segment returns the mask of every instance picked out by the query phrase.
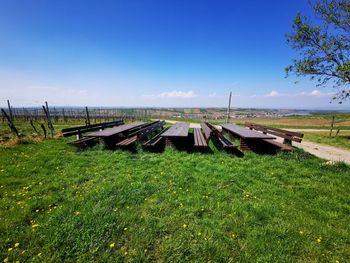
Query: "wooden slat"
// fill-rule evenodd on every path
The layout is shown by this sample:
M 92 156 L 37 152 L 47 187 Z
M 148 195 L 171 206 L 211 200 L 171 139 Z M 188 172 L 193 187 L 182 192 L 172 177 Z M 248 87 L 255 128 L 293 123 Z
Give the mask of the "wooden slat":
M 133 143 L 137 141 L 137 137 L 135 134 L 135 136 L 128 138 L 125 139 L 117 143 L 116 146 L 128 146 Z
M 212 132 L 211 130 L 206 123 L 201 123 L 200 125 L 203 131 L 206 141 L 208 142 L 211 136 Z
M 293 136 L 301 138 L 303 138 L 304 134 L 299 132 L 291 131 L 283 129 L 271 127 L 259 124 L 246 122 L 245 125 L 245 126 L 249 127 L 251 126 L 255 127 L 259 127 L 274 131 L 279 132 Z
M 187 123 L 176 123 L 170 127 L 166 132 L 161 135 L 163 137 L 186 137 L 188 136 L 189 124 Z
M 194 131 L 194 143 L 195 147 L 207 147 L 207 143 L 202 133 L 200 128 L 195 128 Z
M 211 129 L 213 137 L 215 137 L 216 141 L 221 144 L 222 147 L 227 149 L 231 149 L 236 148 L 236 146 L 222 135 L 214 126 L 208 123 L 204 123 Z
M 88 134 L 87 136 L 98 137 L 109 137 L 125 132 L 135 128 L 143 125 L 147 123 L 144 122 L 133 122 L 135 123 L 126 124 L 119 126 L 111 128 L 108 128 L 102 131 L 100 131 Z
M 162 140 L 165 138 L 161 137 L 162 133 L 166 132 L 169 128 L 168 126 L 167 128 L 166 128 L 152 138 L 143 144 L 145 146 L 154 146 Z
M 107 122 L 99 123 L 95 124 L 80 126 L 78 126 L 67 128 L 62 129 L 61 132 L 64 133 L 78 130 L 83 129 L 85 129 L 97 127 L 101 126 L 108 125 L 118 124 L 123 122 L 123 120 L 115 120 L 117 121 Z
M 265 142 L 269 144 L 275 145 L 274 146 L 279 148 L 283 151 L 291 151 L 294 149 L 291 146 L 284 144 L 278 142 L 274 140 L 262 140 Z

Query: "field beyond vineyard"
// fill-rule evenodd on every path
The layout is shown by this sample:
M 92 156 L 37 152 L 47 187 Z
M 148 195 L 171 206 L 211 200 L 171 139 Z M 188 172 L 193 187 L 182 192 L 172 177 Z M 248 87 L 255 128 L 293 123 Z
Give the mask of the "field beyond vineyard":
M 298 150 L 291 154 L 265 155 L 247 154 L 242 158 L 216 150 L 212 144 L 214 154 L 187 153 L 168 149 L 162 153 L 147 153 L 141 151 L 135 154 L 125 151 L 108 151 L 99 147 L 85 151 L 78 151 L 66 144 L 67 139 L 55 139 L 0 149 L 0 174 L 1 178 L 0 193 L 0 255 L 2 261 L 67 262 L 145 262 L 149 261 L 172 262 L 323 262 L 350 262 L 349 196 L 350 168 L 342 163 L 331 164 Z

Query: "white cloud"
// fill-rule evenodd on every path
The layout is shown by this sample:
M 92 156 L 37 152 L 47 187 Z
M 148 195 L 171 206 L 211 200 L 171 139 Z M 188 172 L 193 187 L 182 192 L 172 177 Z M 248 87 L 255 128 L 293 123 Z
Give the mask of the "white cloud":
M 271 91 L 270 93 L 265 96 L 270 97 L 275 97 L 280 95 L 281 94 L 276 91 Z
M 281 93 L 276 91 L 272 91 L 269 93 L 264 96 L 266 97 L 291 97 L 306 96 L 323 97 L 327 97 L 334 96 L 335 93 L 333 92 L 323 92 L 319 90 L 314 90 L 310 92 L 305 91 L 297 93 Z
M 164 92 L 156 96 L 156 97 L 163 98 L 183 98 L 181 99 L 193 98 L 197 96 L 192 90 L 190 91 L 176 91 Z

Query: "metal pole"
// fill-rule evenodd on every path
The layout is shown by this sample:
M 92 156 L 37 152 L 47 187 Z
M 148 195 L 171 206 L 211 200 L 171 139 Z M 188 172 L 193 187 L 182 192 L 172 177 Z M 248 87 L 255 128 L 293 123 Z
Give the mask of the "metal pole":
M 229 120 L 230 108 L 231 104 L 231 100 L 232 92 L 230 92 L 229 99 L 228 109 L 227 110 L 226 122 L 227 124 Z

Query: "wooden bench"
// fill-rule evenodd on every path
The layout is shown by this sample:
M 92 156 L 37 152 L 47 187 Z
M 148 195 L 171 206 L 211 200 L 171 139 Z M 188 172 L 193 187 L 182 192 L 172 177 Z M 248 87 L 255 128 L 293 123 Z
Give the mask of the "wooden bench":
M 148 135 L 160 129 L 163 129 L 163 127 L 165 123 L 165 121 L 156 121 L 152 123 L 146 126 L 145 126 L 137 131 L 135 131 L 132 133 L 130 133 L 130 136 L 137 135 L 138 137 L 138 139 L 143 140 L 145 137 L 146 139 Z
M 79 140 L 82 135 L 82 133 L 94 131 L 97 131 L 103 129 L 121 125 L 125 123 L 124 122 L 123 120 L 115 120 L 117 121 L 107 122 L 101 123 L 83 126 L 79 126 L 67 128 L 65 128 L 61 130 L 63 137 L 67 137 L 75 135 L 78 135 L 79 138 Z
M 125 139 L 117 143 L 116 146 L 121 147 L 127 147 L 133 144 L 137 141 L 142 141 L 150 134 L 151 134 L 160 129 L 162 129 L 165 122 L 163 121 L 156 121 L 146 125 L 143 125 L 140 129 L 136 130 L 129 134 L 129 136 Z
M 240 150 L 245 151 L 253 150 L 254 151 L 261 150 L 261 145 L 265 144 L 264 143 L 264 140 L 271 140 L 276 139 L 275 137 L 255 131 L 233 124 L 223 124 L 222 126 L 221 124 L 222 130 L 222 131 L 227 133 L 231 136 L 240 140 Z
M 134 135 L 134 136 L 127 138 L 117 143 L 116 146 L 124 148 L 124 147 L 128 147 L 129 146 L 137 141 L 137 135 Z
M 212 134 L 212 131 L 206 123 L 201 123 L 200 125 L 204 134 L 207 144 L 210 139 Z
M 166 128 L 152 138 L 144 143 L 143 146 L 148 147 L 154 147 L 160 142 L 165 139 L 163 138 L 165 137 L 160 136 L 170 128 L 168 127 Z
M 207 148 L 208 146 L 207 142 L 201 130 L 201 128 L 194 128 L 194 133 L 193 131 L 194 137 L 194 147 L 197 148 Z
M 250 128 L 251 130 L 255 130 L 263 132 L 265 134 L 271 134 L 280 137 L 284 139 L 282 144 L 276 141 L 266 140 L 264 140 L 264 141 L 273 145 L 276 147 L 281 148 L 281 150 L 286 151 L 290 151 L 294 148 L 292 148 L 292 143 L 293 141 L 299 143 L 301 142 L 304 136 L 304 134 L 302 133 L 276 128 L 271 127 L 253 123 L 249 123 L 247 122 L 246 121 L 245 126 Z
M 233 143 L 226 138 L 212 125 L 208 123 L 205 123 L 209 128 L 211 130 L 211 134 L 220 145 L 222 147 L 225 149 L 234 149 L 238 147 L 233 144 Z
M 68 144 L 80 147 L 82 148 L 94 145 L 97 141 L 97 137 L 84 137 L 82 138 L 68 143 Z

